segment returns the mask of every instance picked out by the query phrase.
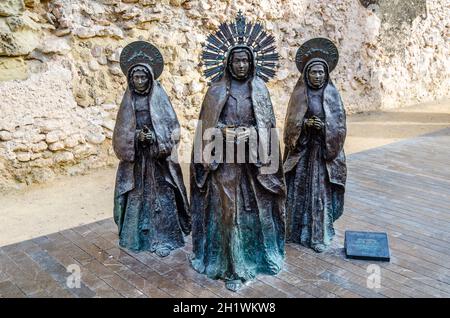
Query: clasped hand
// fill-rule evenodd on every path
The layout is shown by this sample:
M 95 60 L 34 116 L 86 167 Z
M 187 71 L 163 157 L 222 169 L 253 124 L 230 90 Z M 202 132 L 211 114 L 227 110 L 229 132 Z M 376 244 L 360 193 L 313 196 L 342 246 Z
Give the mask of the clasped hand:
M 324 126 L 324 125 L 323 121 L 316 116 L 312 116 L 311 118 L 307 119 L 306 124 L 307 127 L 311 127 L 317 129 L 317 130 L 321 130 Z
M 148 127 L 145 126 L 142 130 L 139 131 L 138 138 L 140 142 L 148 141 L 151 145 L 154 142 L 155 138 L 155 137 L 152 131 L 149 130 Z

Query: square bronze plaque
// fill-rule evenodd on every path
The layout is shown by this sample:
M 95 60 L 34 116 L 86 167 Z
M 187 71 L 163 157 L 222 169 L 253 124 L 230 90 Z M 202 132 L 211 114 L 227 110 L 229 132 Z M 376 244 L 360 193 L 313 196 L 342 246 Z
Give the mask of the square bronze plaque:
M 345 234 L 345 244 L 344 242 L 346 256 L 347 258 L 367 260 L 384 261 L 390 261 L 390 256 L 389 247 L 387 233 L 370 232 L 346 231 Z

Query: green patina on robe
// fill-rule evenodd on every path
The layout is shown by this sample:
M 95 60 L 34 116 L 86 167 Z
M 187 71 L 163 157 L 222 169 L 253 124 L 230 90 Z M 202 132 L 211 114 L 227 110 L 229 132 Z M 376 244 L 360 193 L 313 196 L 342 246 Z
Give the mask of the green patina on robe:
M 327 81 L 322 89 L 313 93 L 303 75 L 299 80 L 291 96 L 286 116 L 284 138 L 286 149 L 284 159 L 284 168 L 288 193 L 286 202 L 287 222 L 287 241 L 298 243 L 314 248 L 320 245 L 327 246 L 331 243 L 334 233 L 333 223 L 342 215 L 344 206 L 344 195 L 347 172 L 345 154 L 343 149 L 346 133 L 345 111 L 339 94 L 331 80 Z M 306 120 L 313 115 L 320 117 L 324 123 L 324 128 L 318 131 L 305 125 Z M 312 111 L 312 107 L 317 109 Z
M 277 145 L 279 165 L 273 174 L 263 174 L 261 163 L 218 163 L 207 166 L 194 160 L 191 166 L 191 196 L 193 251 L 192 264 L 195 269 L 211 278 L 229 281 L 236 280 L 246 281 L 252 279 L 258 274 L 276 274 L 281 270 L 284 257 L 285 227 L 285 185 L 278 142 Z M 230 77 L 227 73 L 219 82 L 215 83 L 208 89 L 202 106 L 194 144 L 194 151 L 203 150 L 202 146 L 198 144 L 206 129 L 217 127 L 220 123 L 222 113 L 230 96 Z M 268 130 L 276 126 L 275 119 L 269 93 L 262 79 L 254 75 L 249 81 L 254 120 L 257 129 Z
M 167 95 L 159 83 L 153 79 L 153 74 L 150 67 L 142 64 L 152 76 L 151 83 L 152 87 L 144 98 L 143 104 L 136 106 L 137 96 L 130 84 L 126 91 L 118 113 L 113 136 L 113 148 L 120 161 L 117 173 L 114 200 L 114 219 L 118 227 L 120 246 L 137 251 L 145 250 L 154 251 L 161 248 L 172 250 L 184 246 L 183 234 L 189 234 L 191 227 L 190 213 L 187 197 L 180 166 L 171 159 L 170 155 L 175 143 L 171 135 L 180 128 L 176 115 Z M 157 139 L 154 143 L 145 147 L 137 138 L 137 134 L 144 124 L 148 126 Z

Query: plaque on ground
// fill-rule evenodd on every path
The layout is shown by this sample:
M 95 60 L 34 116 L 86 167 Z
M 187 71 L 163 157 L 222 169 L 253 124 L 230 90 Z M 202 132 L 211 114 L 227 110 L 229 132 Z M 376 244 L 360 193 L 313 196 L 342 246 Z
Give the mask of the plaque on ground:
M 390 255 L 389 251 L 388 238 L 386 233 L 371 232 L 345 231 L 345 241 L 344 245 L 347 258 L 367 260 L 384 261 L 390 261 Z

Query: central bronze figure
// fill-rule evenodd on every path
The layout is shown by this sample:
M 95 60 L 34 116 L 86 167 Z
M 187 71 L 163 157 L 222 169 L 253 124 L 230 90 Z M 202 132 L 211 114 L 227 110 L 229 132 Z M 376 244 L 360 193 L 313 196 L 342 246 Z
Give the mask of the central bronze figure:
M 269 93 L 264 82 L 273 76 L 278 56 L 273 45 L 274 38 L 263 31 L 261 24 L 246 23 L 240 12 L 235 23 L 221 25 L 216 33 L 209 36 L 203 54 L 204 65 L 210 68 L 205 71 L 205 75 L 213 78 L 203 102 L 194 142 L 193 161 L 191 165 L 191 190 L 193 253 L 191 263 L 195 270 L 211 278 L 224 280 L 228 289 L 235 291 L 258 274 L 277 274 L 282 267 L 284 257 L 285 215 L 284 207 L 285 185 L 281 161 L 274 113 Z M 212 149 L 201 145 L 208 141 L 210 135 L 214 135 L 216 148 Z M 267 152 L 260 151 L 261 144 L 265 144 Z M 222 149 L 227 156 L 216 156 Z M 215 156 L 215 160 L 207 160 L 210 155 Z M 244 153 L 239 153 L 240 149 L 245 149 Z M 270 164 L 276 168 L 270 169 Z

